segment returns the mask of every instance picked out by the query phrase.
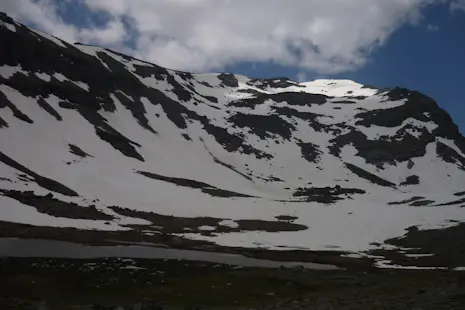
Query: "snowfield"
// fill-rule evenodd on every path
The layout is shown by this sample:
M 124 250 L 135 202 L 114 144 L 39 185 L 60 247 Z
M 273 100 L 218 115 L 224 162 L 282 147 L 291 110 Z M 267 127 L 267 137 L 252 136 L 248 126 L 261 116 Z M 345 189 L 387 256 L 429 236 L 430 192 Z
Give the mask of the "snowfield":
M 0 221 L 54 227 L 72 227 L 88 230 L 130 230 L 129 225 L 150 225 L 150 220 L 117 214 L 110 206 L 177 217 L 210 217 L 222 219 L 219 226 L 237 229 L 239 220 L 283 221 L 276 218 L 285 215 L 294 218 L 289 222 L 306 226 L 304 231 L 265 231 L 252 229 L 219 233 L 214 226 L 204 225 L 197 230 L 174 234 L 188 239 L 209 241 L 222 246 L 262 248 L 277 250 L 345 251 L 354 254 L 385 247 L 384 240 L 403 236 L 412 225 L 422 230 L 450 227 L 465 221 L 465 209 L 459 193 L 465 191 L 465 149 L 462 136 L 453 132 L 453 123 L 445 121 L 441 110 L 412 92 L 375 89 L 347 80 L 318 80 L 302 83 L 282 79 L 258 80 L 231 74 L 189 74 L 165 69 L 100 48 L 80 45 L 73 47 L 45 34 L 31 31 L 22 35 L 44 49 L 53 48 L 74 61 L 86 60 L 93 72 L 75 72 L 76 67 L 36 60 L 34 64 L 22 59 L 0 59 Z M 55 199 L 87 208 L 92 205 L 100 212 L 113 216 L 112 220 L 68 218 L 45 213 L 8 195 L 8 191 L 31 191 L 39 197 L 52 193 Z M 12 36 L 28 28 L 2 21 L 0 36 Z M 43 185 L 42 178 L 53 180 L 78 194 L 72 196 Z M 357 189 L 358 193 L 338 193 L 342 189 Z M 24 87 L 24 81 L 36 87 Z M 379 267 L 385 267 L 385 261 L 379 261 Z M 76 52 L 82 59 L 74 59 Z

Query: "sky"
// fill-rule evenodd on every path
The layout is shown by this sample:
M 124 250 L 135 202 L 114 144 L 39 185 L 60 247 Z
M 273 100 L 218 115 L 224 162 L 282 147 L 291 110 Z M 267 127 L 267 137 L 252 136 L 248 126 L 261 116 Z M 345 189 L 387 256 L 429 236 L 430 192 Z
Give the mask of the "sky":
M 465 133 L 465 13 L 465 0 L 218 0 L 0 0 L 0 10 L 28 25 L 43 30 L 71 43 L 78 42 L 107 47 L 173 69 L 195 72 L 215 72 L 226 71 L 253 77 L 288 77 L 295 80 L 308 81 L 319 78 L 341 78 L 381 87 L 399 86 L 419 91 L 433 98 L 451 115 L 461 131 Z

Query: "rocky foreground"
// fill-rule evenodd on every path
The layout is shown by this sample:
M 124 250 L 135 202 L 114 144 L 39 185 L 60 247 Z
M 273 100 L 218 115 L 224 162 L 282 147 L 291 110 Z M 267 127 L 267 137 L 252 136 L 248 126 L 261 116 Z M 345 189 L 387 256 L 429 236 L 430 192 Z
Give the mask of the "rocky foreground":
M 2 258 L 0 262 L 1 277 L 0 288 L 0 309 L 16 309 L 53 310 L 57 309 L 101 310 L 224 309 L 401 309 L 463 309 L 465 304 L 465 273 L 457 271 L 417 271 L 368 269 L 364 271 L 315 271 L 300 269 L 253 269 L 197 262 L 155 260 L 111 259 L 88 260 L 46 259 L 20 259 Z

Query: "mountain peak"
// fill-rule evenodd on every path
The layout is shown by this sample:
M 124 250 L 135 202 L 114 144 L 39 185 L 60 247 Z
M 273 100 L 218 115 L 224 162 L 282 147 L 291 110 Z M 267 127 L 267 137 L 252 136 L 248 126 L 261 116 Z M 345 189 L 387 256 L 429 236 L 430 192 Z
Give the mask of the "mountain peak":
M 120 231 L 141 227 L 135 234 L 165 234 L 187 241 L 197 240 L 222 246 L 318 250 L 337 249 L 343 252 L 366 252 L 372 250 L 374 242 L 402 236 L 408 227 L 441 227 L 450 219 L 465 220 L 463 209 L 457 208 L 465 202 L 455 194 L 465 191 L 465 140 L 448 114 L 431 99 L 417 92 L 401 89 L 378 89 L 352 81 L 323 79 L 300 83 L 285 78 L 255 79 L 230 73 L 194 74 L 166 69 L 111 50 L 85 45 L 72 45 L 14 22 L 1 15 L 0 48 L 0 214 L 2 221 L 41 226 Z M 194 223 L 186 231 L 180 223 Z M 291 216 L 290 223 L 278 219 Z

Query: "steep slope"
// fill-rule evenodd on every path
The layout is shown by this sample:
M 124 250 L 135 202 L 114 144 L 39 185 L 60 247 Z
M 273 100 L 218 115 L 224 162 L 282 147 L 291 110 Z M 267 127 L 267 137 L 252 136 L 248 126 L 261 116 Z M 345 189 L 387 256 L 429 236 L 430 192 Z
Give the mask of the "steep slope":
M 465 140 L 448 114 L 431 99 L 417 92 L 404 89 L 378 89 L 343 80 L 319 80 L 301 84 L 287 79 L 253 79 L 228 73 L 194 74 L 170 70 L 102 48 L 78 44 L 72 45 L 20 24 L 3 14 L 0 19 L 0 218 L 5 223 L 29 224 L 41 227 L 71 227 L 88 230 L 119 231 L 136 231 L 142 236 L 166 235 L 184 240 L 205 240 L 222 246 L 276 249 L 333 250 L 344 252 L 363 252 L 394 247 L 384 244 L 386 239 L 400 237 L 412 226 L 424 229 L 452 226 L 465 219 L 463 192 L 465 188 Z

